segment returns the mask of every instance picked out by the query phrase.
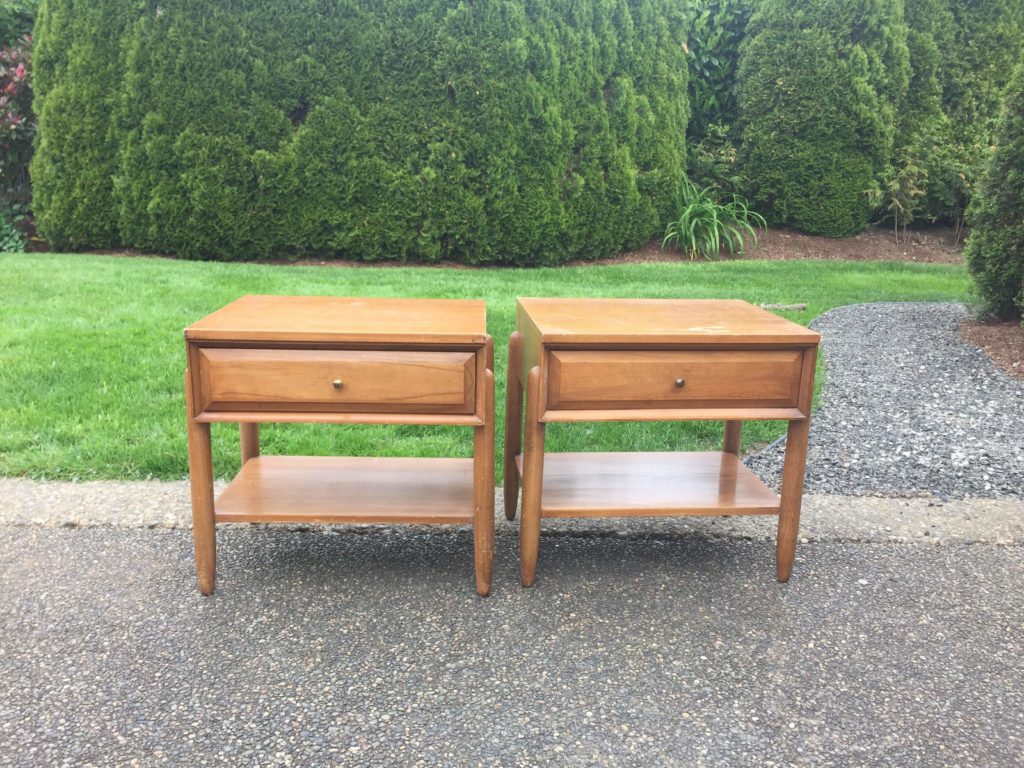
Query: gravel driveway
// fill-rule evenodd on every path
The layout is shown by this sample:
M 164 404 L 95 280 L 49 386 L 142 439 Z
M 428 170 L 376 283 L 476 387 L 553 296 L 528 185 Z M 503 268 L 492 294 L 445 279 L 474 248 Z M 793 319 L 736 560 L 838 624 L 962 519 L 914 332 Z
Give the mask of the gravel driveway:
M 837 308 L 816 319 L 810 326 L 822 333 L 827 385 L 821 405 L 812 422 L 806 480 L 807 492 L 833 494 L 933 495 L 940 498 L 1001 497 L 1024 498 L 1024 383 L 999 370 L 982 351 L 962 340 L 958 329 L 968 312 L 957 304 L 890 303 L 854 305 Z M 784 442 L 748 459 L 748 463 L 762 478 L 778 487 L 784 449 Z

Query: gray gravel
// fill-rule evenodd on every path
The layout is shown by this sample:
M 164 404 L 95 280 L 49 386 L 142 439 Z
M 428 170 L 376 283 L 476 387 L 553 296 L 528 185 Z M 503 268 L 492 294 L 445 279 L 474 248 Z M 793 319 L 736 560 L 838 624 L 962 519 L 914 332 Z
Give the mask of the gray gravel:
M 1024 605 L 1019 599 L 1024 549 L 1015 547 L 811 544 L 800 549 L 798 572 L 787 586 L 774 583 L 772 548 L 765 543 L 692 537 L 670 542 L 563 536 L 543 539 L 537 587 L 524 591 L 515 584 L 514 548 L 500 538 L 494 596 L 485 600 L 473 596 L 468 532 L 434 528 L 428 533 L 340 535 L 234 528 L 221 532 L 221 579 L 217 595 L 204 599 L 194 591 L 190 537 L 185 530 L 82 529 L 0 526 L 0 765 L 362 765 L 1019 766 L 1024 748 Z
M 998 369 L 983 352 L 962 340 L 957 329 L 967 313 L 961 305 L 949 304 L 891 303 L 842 306 L 815 319 L 811 326 L 822 333 L 827 382 L 822 405 L 812 422 L 806 480 L 808 492 L 834 494 L 927 494 L 942 498 L 1001 497 L 1024 498 L 1024 382 Z M 784 443 L 747 460 L 754 471 L 778 488 Z

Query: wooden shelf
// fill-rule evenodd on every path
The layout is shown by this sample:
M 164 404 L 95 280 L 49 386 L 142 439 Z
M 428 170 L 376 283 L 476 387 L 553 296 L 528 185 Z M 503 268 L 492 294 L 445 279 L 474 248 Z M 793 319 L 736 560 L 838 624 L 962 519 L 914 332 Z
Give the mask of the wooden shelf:
M 734 455 L 720 452 L 701 452 L 683 453 L 546 453 L 544 459 L 543 495 L 540 509 L 543 517 L 588 517 L 611 516 L 779 514 L 779 498 Z M 517 468 L 522 476 L 522 455 L 516 457 Z
M 417 523 L 464 524 L 473 522 L 473 459 L 259 456 L 248 461 L 215 503 L 216 522 L 261 523 Z

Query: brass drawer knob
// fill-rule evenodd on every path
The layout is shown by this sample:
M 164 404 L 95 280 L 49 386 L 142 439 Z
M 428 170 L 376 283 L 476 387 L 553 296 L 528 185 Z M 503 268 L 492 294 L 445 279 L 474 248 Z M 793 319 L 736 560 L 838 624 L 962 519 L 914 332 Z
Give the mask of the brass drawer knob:
M 339 390 L 342 388 L 343 384 L 341 380 L 339 379 L 335 379 L 332 383 L 334 389 Z
M 678 388 L 683 388 L 685 384 L 685 380 L 682 378 L 677 378 L 675 381 L 675 386 Z

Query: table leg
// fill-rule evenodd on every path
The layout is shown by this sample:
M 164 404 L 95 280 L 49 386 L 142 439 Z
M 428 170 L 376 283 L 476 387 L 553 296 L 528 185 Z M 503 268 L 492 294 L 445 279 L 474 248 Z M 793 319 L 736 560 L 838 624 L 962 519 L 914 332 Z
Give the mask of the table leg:
M 505 434 L 504 447 L 504 477 L 503 481 L 505 517 L 509 520 L 514 520 L 518 501 L 519 487 L 519 477 L 515 459 L 522 449 L 522 421 L 523 389 L 519 374 L 519 363 L 521 344 L 521 336 L 517 331 L 510 336 L 506 396 Z
M 781 503 L 776 546 L 776 572 L 778 582 L 786 582 L 790 577 L 794 560 L 799 525 L 810 421 L 809 417 L 805 419 L 790 421 L 787 436 L 781 492 Z
M 259 423 L 252 423 L 244 422 L 239 424 L 240 428 L 241 456 L 243 464 L 251 458 L 259 457 L 260 453 Z
M 193 529 L 196 571 L 200 592 L 205 595 L 213 594 L 215 586 L 216 558 L 216 544 L 211 437 L 210 424 L 195 421 L 192 414 L 192 398 L 190 376 L 186 371 L 187 428 L 189 456 L 189 476 L 191 492 Z
M 743 421 L 732 420 L 725 421 L 723 445 L 723 452 L 739 456 L 739 454 Z
M 539 368 L 535 367 L 529 373 L 527 388 L 527 412 L 525 428 L 525 439 L 522 510 L 520 526 L 520 561 L 521 583 L 525 588 L 533 585 L 535 578 L 539 544 L 544 458 L 545 424 L 540 421 L 541 396 Z
M 486 389 L 485 425 L 474 429 L 474 553 L 477 593 L 482 596 L 489 595 L 492 583 L 494 547 L 494 442 L 494 376 L 491 370 L 485 372 Z

